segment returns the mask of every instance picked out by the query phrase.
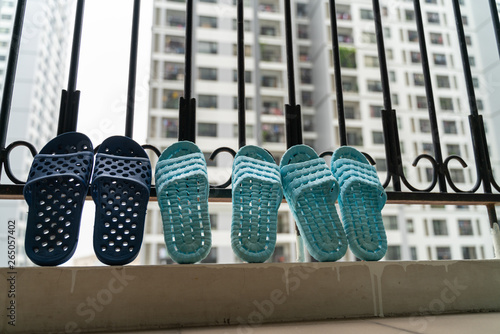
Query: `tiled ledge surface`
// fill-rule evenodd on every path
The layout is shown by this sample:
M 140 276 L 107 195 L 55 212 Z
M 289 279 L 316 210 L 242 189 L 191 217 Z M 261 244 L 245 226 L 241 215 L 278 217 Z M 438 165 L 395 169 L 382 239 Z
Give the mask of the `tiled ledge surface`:
M 479 261 L 433 261 L 411 262 L 367 262 L 212 265 L 97 267 L 18 268 L 13 271 L 6 268 L 0 268 L 0 317 L 0 333 L 51 333 L 104 332 L 221 325 L 237 325 L 250 327 L 266 323 L 294 322 L 353 318 L 407 316 L 434 314 L 482 312 L 500 311 L 500 260 Z M 14 313 L 15 326 L 9 324 Z M 15 297 L 8 293 L 14 290 Z M 10 305 L 15 305 L 15 313 Z

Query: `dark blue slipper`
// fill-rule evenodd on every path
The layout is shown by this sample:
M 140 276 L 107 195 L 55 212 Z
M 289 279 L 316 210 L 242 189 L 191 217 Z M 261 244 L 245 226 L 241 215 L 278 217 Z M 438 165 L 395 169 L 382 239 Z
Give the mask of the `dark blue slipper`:
M 27 255 L 36 265 L 51 266 L 59 265 L 69 260 L 75 252 L 77 246 L 82 210 L 88 190 L 93 161 L 93 148 L 90 139 L 81 133 L 71 132 L 60 135 L 49 142 L 34 158 L 24 190 L 24 196 L 29 208 L 25 239 L 25 248 Z
M 151 176 L 151 166 L 149 158 L 143 148 L 130 138 L 121 136 L 114 136 L 107 139 L 102 143 L 96 156 L 95 168 L 92 183 L 92 196 L 96 206 L 94 229 L 94 251 L 100 261 L 109 265 L 122 265 L 132 262 L 138 255 L 143 239 L 145 217 L 150 194 Z

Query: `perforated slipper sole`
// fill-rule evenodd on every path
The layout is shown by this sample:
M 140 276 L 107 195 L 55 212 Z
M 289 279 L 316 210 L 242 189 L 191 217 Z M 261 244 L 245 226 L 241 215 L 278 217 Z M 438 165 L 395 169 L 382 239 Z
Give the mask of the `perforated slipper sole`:
M 362 260 L 371 261 L 379 260 L 385 255 L 387 248 L 387 239 L 382 218 L 381 211 L 385 204 L 387 198 L 374 167 L 370 165 L 362 153 L 351 147 L 345 146 L 336 150 L 332 157 L 332 170 L 340 185 L 340 193 L 338 199 L 342 217 L 350 248 L 354 255 Z
M 289 205 L 305 244 L 310 254 L 318 261 L 335 261 L 343 257 L 347 249 L 347 239 L 342 225 L 338 216 L 335 204 L 339 189 L 338 184 L 324 160 L 317 155 L 312 148 L 305 145 L 297 145 L 290 148 L 282 158 L 280 165 L 282 181 L 285 197 Z
M 242 148 L 236 156 L 233 165 L 232 212 L 231 243 L 234 253 L 244 261 L 257 263 L 266 261 L 274 252 L 276 242 L 278 209 L 281 203 L 283 196 L 279 169 L 271 155 L 262 148 L 250 145 Z
M 27 256 L 37 265 L 46 266 L 52 266 L 59 265 L 69 260 L 75 252 L 78 240 L 81 216 L 89 184 L 93 161 L 93 148 L 89 138 L 82 134 L 73 132 L 63 134 L 51 140 L 34 158 L 24 190 L 24 196 L 29 206 L 28 216 L 25 239 L 25 248 Z
M 211 247 L 211 235 L 208 205 L 209 186 L 205 159 L 199 148 L 193 142 L 183 141 L 172 145 L 164 151 L 157 162 L 155 175 L 158 201 L 162 217 L 166 247 L 171 258 L 178 263 L 195 263 L 201 261 L 209 254 Z
M 121 136 L 115 136 L 107 139 L 102 143 L 96 156 L 95 169 L 92 184 L 92 196 L 96 206 L 93 243 L 95 254 L 101 262 L 110 265 L 122 265 L 132 262 L 137 256 L 140 250 L 143 238 L 145 219 L 150 192 L 151 178 L 151 166 L 148 156 L 142 147 L 130 138 Z

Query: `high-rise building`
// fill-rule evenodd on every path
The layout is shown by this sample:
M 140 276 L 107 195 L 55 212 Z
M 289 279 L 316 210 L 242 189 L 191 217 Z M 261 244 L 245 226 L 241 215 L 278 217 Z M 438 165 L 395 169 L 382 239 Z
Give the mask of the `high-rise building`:
M 230 177 L 232 159 L 229 155 L 221 154 L 212 162 L 208 157 L 216 148 L 227 146 L 237 150 L 237 120 L 236 1 L 195 0 L 193 73 L 194 91 L 197 103 L 197 143 L 206 156 L 210 182 L 219 185 Z M 245 69 L 247 121 L 247 143 L 261 145 L 272 153 L 278 162 L 286 149 L 284 107 L 288 101 L 284 9 L 281 0 L 245 1 Z M 337 0 L 336 6 L 348 144 L 368 153 L 374 158 L 380 178 L 384 181 L 387 169 L 380 111 L 383 107 L 382 88 L 371 0 Z M 381 8 L 393 106 L 397 112 L 401 148 L 407 179 L 415 188 L 426 189 L 433 179 L 432 165 L 423 159 L 415 168 L 411 164 L 418 155 L 425 153 L 433 155 L 433 149 L 413 1 L 381 1 Z M 385 260 L 470 259 L 493 258 L 487 213 L 485 207 L 425 205 L 387 205 L 383 211 L 389 246 Z M 328 0 L 307 1 L 293 0 L 292 5 L 296 95 L 302 110 L 304 142 L 320 152 L 339 147 L 335 88 Z M 427 0 L 421 2 L 443 156 L 459 155 L 472 167 L 464 168 L 455 161 L 450 162 L 450 175 L 456 185 L 465 191 L 475 184 L 474 157 L 467 120 L 468 104 L 451 1 Z M 151 68 L 151 84 L 148 141 L 162 150 L 178 140 L 178 102 L 183 93 L 186 12 L 185 1 L 158 1 L 154 2 Z M 227 203 L 210 202 L 213 231 L 213 251 L 205 261 L 228 263 L 238 261 L 230 248 L 231 206 Z M 164 263 L 168 260 L 162 234 L 162 225 L 157 203 L 151 203 L 141 260 L 145 264 Z M 277 246 L 272 261 L 293 261 L 296 255 L 293 219 L 285 204 L 280 208 Z M 474 45 L 477 39 L 471 3 L 461 1 L 475 83 L 484 80 L 484 72 L 476 70 L 481 66 L 480 50 Z M 486 87 L 479 85 L 476 89 L 480 110 L 487 108 Z M 353 254 L 347 253 L 346 259 L 353 260 Z
M 71 40 L 74 1 L 46 0 L 31 0 L 27 2 L 13 96 L 7 139 L 7 145 L 18 140 L 23 140 L 32 143 L 37 150 L 41 149 L 48 141 L 56 135 L 61 92 L 65 85 L 67 57 Z M 24 234 L 28 208 L 24 200 L 0 201 L 0 211 L 3 219 L 15 220 L 16 226 L 18 253 L 16 259 L 16 264 L 21 266 L 31 263 L 27 258 L 24 252 Z M 11 0 L 0 1 L 0 70 L 3 82 L 11 36 L 15 10 L 17 1 Z M 10 157 L 13 174 L 20 180 L 25 180 L 33 159 L 28 149 L 17 148 Z M 7 232 L 6 228 L 0 231 L 0 244 L 6 245 L 5 237 Z M 6 265 L 6 252 L 2 252 L 0 256 L 0 265 Z M 8 178 L 3 174 L 1 183 L 9 183 Z

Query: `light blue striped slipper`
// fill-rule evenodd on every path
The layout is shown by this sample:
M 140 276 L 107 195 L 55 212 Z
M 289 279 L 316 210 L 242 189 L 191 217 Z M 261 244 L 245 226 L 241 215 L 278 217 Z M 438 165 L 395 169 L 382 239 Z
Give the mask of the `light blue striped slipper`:
M 244 261 L 253 263 L 264 262 L 273 254 L 276 242 L 278 209 L 283 199 L 283 194 L 279 169 L 271 155 L 262 148 L 249 145 L 240 149 L 234 160 L 232 178 L 232 211 L 231 242 L 232 248 L 235 254 Z
M 172 145 L 162 153 L 157 163 L 155 176 L 158 202 L 161 212 L 164 230 L 165 243 L 170 256 L 176 263 L 195 263 L 201 261 L 209 254 L 211 247 L 211 234 L 208 207 L 209 186 L 205 159 L 202 152 L 194 143 L 187 141 L 181 141 Z
M 378 261 L 385 255 L 387 248 L 387 240 L 381 214 L 387 198 L 385 191 L 380 182 L 375 169 L 368 161 L 362 153 L 351 147 L 345 146 L 336 150 L 332 157 L 332 169 L 333 173 L 340 183 L 340 193 L 338 199 L 344 225 L 351 250 L 356 257 L 368 261 Z
M 285 197 L 289 205 L 308 251 L 317 261 L 335 261 L 343 257 L 347 249 L 347 239 L 336 210 L 335 203 L 338 195 L 339 187 L 337 182 L 323 159 L 319 157 L 313 149 L 305 145 L 297 145 L 290 148 L 283 156 L 280 165 L 282 181 Z

